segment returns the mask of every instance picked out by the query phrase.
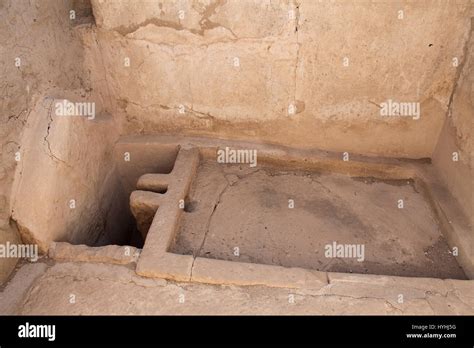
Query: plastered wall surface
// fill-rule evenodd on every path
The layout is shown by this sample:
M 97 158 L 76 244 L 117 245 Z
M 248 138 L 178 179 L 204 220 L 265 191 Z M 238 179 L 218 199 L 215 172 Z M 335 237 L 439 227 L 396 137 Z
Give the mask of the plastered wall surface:
M 474 70 L 474 35 L 471 34 L 470 40 L 466 52 L 466 59 L 460 71 L 452 98 L 449 111 L 433 157 L 433 161 L 440 175 L 450 191 L 457 199 L 460 203 L 465 213 L 471 220 L 471 225 L 473 224 L 474 210 L 474 198 L 473 194 L 474 182 L 473 164 L 474 148 Z
M 45 250 L 45 241 L 52 239 L 86 241 L 98 239 L 97 231 L 100 227 L 97 209 L 93 214 L 91 208 L 97 205 L 95 198 L 102 192 L 96 185 L 104 183 L 109 164 L 104 158 L 114 132 L 113 124 L 101 115 L 107 114 L 103 106 L 101 93 L 91 87 L 91 77 L 85 62 L 80 23 L 84 7 L 83 1 L 69 1 L 44 0 L 38 1 L 0 1 L 0 71 L 2 72 L 0 110 L 1 161 L 0 166 L 0 244 L 13 243 L 38 243 L 41 250 Z M 80 118 L 56 116 L 53 101 L 68 98 L 73 101 L 95 102 L 97 117 L 93 122 Z M 1 257 L 0 262 L 0 282 L 6 278 L 16 264 L 17 259 Z M 68 202 L 72 199 L 77 199 L 77 209 L 71 210 Z M 70 10 L 76 10 L 77 17 L 71 19 Z M 83 225 L 76 224 L 82 219 L 89 222 Z
M 470 10 L 472 3 L 468 1 L 428 1 L 406 2 L 376 1 L 263 1 L 259 0 L 195 1 L 146 1 L 136 2 L 121 0 L 111 2 L 92 0 L 97 26 L 94 36 L 99 43 L 101 59 L 106 74 L 112 100 L 123 120 L 123 134 L 161 132 L 209 135 L 283 144 L 296 147 L 343 151 L 374 155 L 416 158 L 431 156 L 444 121 L 457 70 L 452 59 L 462 60 L 470 29 Z M 388 101 L 420 103 L 420 117 L 381 117 L 381 104 Z
M 40 95 L 49 88 L 76 89 L 83 87 L 81 58 L 82 52 L 79 39 L 68 29 L 69 23 L 67 12 L 72 5 L 72 1 L 59 2 L 51 0 L 45 1 L 0 1 L 0 68 L 2 75 L 0 86 L 2 97 L 0 103 L 0 128 L 1 150 L 0 179 L 0 241 L 3 245 L 7 241 L 14 243 L 19 241 L 18 234 L 10 224 L 11 208 L 11 190 L 15 171 L 19 163 L 14 156 L 22 151 L 21 134 L 30 117 L 34 118 L 32 110 Z M 16 262 L 16 259 L 1 258 L 0 263 L 0 279 L 4 279 Z M 61 13 L 67 14 L 61 17 Z

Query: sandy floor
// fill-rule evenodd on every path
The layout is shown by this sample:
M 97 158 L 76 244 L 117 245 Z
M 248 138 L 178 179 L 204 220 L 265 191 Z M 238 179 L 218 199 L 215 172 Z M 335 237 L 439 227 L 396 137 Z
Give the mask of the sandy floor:
M 368 178 L 353 178 L 336 174 L 312 173 L 289 171 L 267 167 L 251 168 L 247 165 L 224 165 L 213 162 L 203 162 L 200 167 L 188 200 L 187 211 L 183 216 L 177 240 L 171 251 L 183 254 L 192 254 L 211 258 L 287 266 L 293 266 L 326 271 L 460 279 L 467 279 L 452 255 L 442 235 L 433 212 L 423 194 L 413 181 L 379 181 Z M 352 244 L 364 247 L 364 261 L 358 261 L 357 257 L 331 258 L 325 256 L 326 246 L 336 244 Z M 404 206 L 402 210 L 398 208 L 398 202 L 402 198 Z

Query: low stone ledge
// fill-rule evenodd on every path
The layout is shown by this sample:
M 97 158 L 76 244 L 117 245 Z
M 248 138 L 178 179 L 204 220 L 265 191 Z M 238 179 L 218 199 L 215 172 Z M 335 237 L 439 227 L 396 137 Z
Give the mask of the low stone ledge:
M 404 277 L 380 275 L 358 274 L 349 274 L 332 272 L 328 272 L 328 277 L 330 284 L 328 292 L 334 295 L 364 297 L 371 296 L 379 298 L 383 298 L 397 300 L 399 295 L 403 295 L 403 299 L 425 299 L 427 294 L 439 294 L 445 297 L 449 290 L 449 288 L 444 280 L 432 278 Z
M 324 272 L 313 271 L 300 268 L 290 268 L 268 265 L 209 259 L 199 257 L 195 260 L 192 272 L 191 281 L 213 284 L 227 284 L 248 286 L 255 285 L 260 285 L 283 288 L 294 288 L 319 289 L 327 285 L 327 278 Z
M 157 174 L 154 173 L 150 174 L 145 174 L 140 177 L 137 182 L 136 186 L 137 190 L 146 190 L 156 192 L 161 192 L 167 190 L 169 184 L 170 178 L 168 174 Z
M 193 262 L 193 257 L 190 255 L 182 255 L 165 252 L 160 255 L 155 255 L 145 254 L 141 257 L 136 269 L 137 274 L 144 277 L 157 278 L 162 278 L 177 281 L 189 281 L 190 279 Z
M 141 250 L 131 246 L 125 246 L 111 245 L 99 247 L 91 247 L 84 245 L 74 245 L 64 242 L 54 242 L 50 244 L 48 252 L 49 257 L 55 260 L 62 261 L 93 262 L 125 265 L 126 264 L 136 263 L 139 257 Z

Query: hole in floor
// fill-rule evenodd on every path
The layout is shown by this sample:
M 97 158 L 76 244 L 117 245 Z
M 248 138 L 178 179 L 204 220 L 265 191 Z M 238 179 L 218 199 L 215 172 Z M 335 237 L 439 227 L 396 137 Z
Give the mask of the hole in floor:
M 186 197 L 185 202 L 184 211 L 188 213 L 194 212 L 196 210 L 198 202 L 194 200 L 192 200 L 188 197 Z

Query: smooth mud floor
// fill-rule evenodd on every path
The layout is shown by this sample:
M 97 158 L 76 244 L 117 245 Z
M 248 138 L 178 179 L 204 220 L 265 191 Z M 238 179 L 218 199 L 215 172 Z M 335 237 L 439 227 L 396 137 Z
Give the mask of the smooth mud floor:
M 411 180 L 376 180 L 372 178 L 352 178 L 348 176 L 330 173 L 303 172 L 270 167 L 251 168 L 248 164 L 229 165 L 209 161 L 201 163 L 187 202 L 185 212 L 182 216 L 176 241 L 170 251 L 181 254 L 190 254 L 217 259 L 305 268 L 323 271 L 363 273 L 386 275 L 467 279 L 451 253 L 438 224 L 435 215 L 421 189 Z M 342 257 L 327 257 L 336 255 L 328 246 L 340 245 L 354 245 L 356 253 L 347 253 Z M 403 208 L 399 208 L 399 200 L 403 200 Z

